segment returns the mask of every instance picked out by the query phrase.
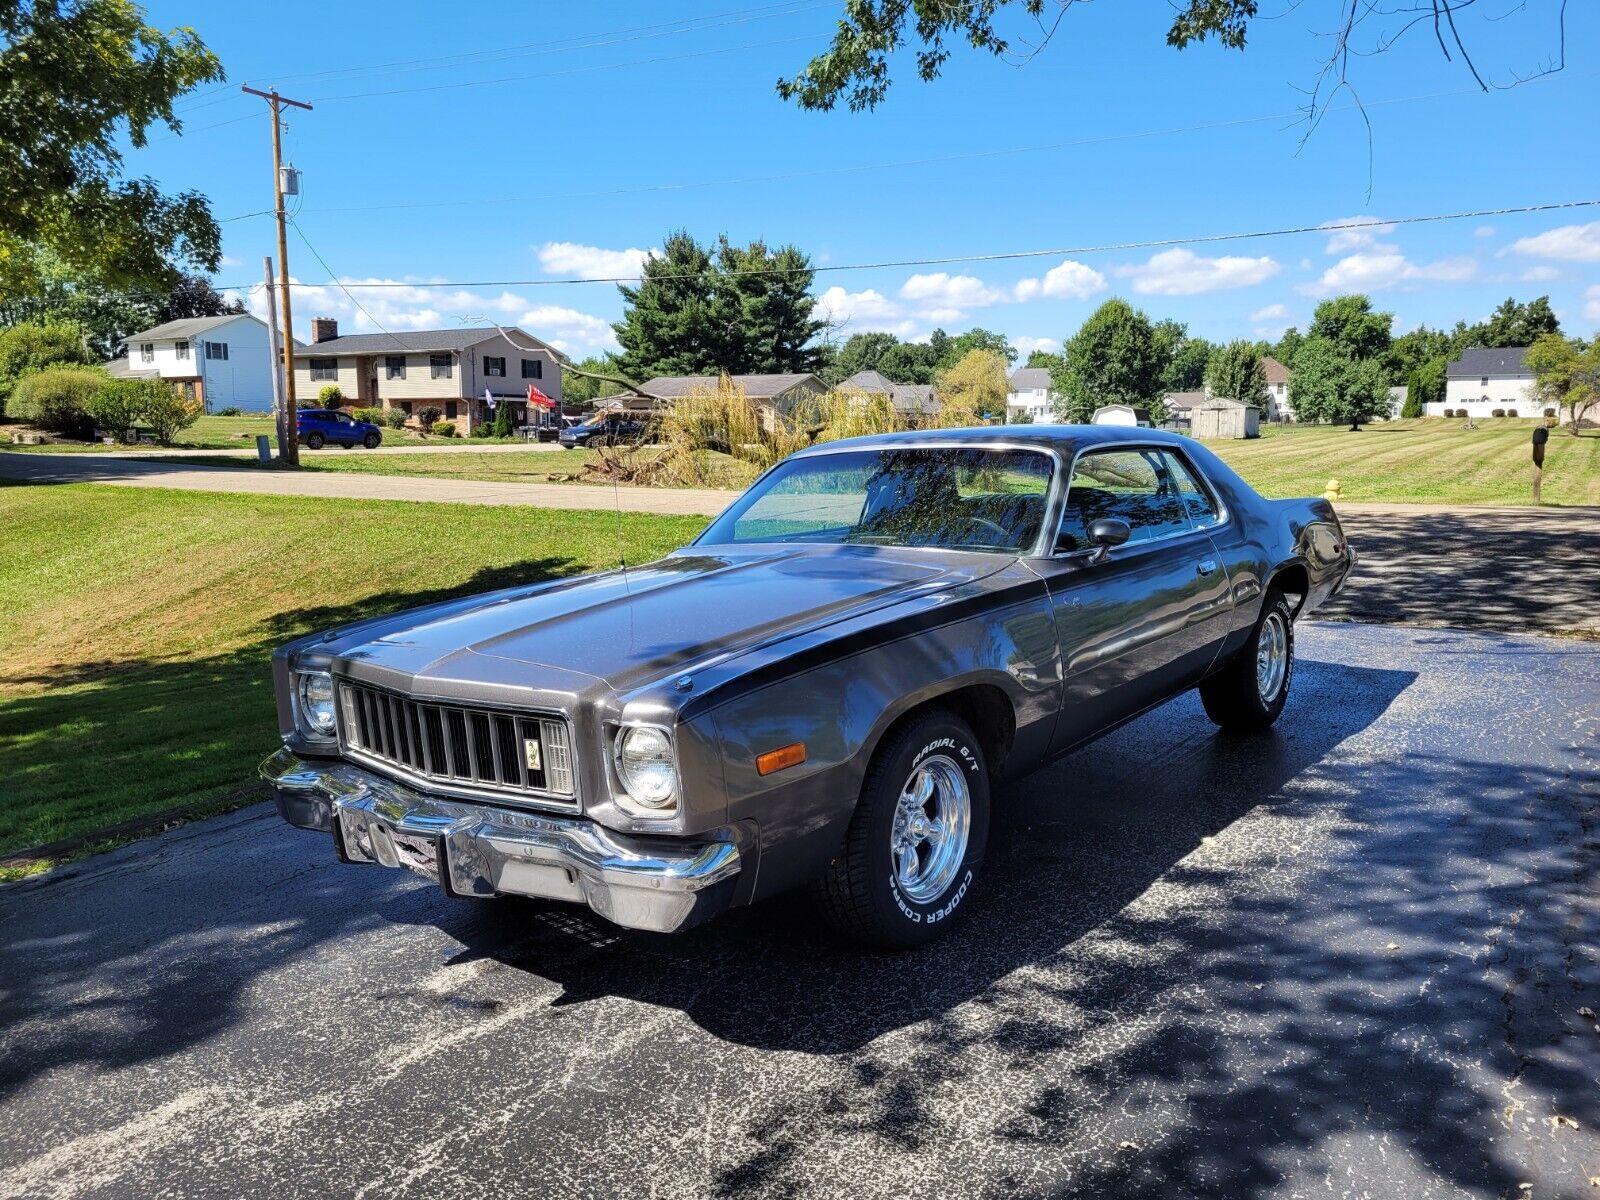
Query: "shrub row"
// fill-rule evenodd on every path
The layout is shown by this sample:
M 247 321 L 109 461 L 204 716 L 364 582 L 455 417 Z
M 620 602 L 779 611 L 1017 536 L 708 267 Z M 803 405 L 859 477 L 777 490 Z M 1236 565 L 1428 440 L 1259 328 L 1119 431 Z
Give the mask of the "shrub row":
M 173 387 L 156 378 L 114 379 L 97 369 L 82 367 L 61 367 L 35 372 L 18 380 L 9 400 L 10 415 L 61 436 L 90 439 L 99 428 L 125 441 L 134 425 L 149 425 L 161 443 L 169 443 L 176 434 L 194 423 L 203 410 L 203 401 L 180 394 Z

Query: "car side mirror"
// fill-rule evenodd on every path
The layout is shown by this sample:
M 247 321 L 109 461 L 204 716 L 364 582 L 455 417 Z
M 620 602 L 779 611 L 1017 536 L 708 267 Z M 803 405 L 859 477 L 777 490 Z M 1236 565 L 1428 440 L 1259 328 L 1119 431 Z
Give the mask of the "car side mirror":
M 1088 541 L 1096 548 L 1088 561 L 1095 563 L 1102 561 L 1113 547 L 1119 546 L 1127 542 L 1131 536 L 1131 528 L 1127 522 L 1119 518 L 1097 518 L 1089 524 L 1086 530 Z

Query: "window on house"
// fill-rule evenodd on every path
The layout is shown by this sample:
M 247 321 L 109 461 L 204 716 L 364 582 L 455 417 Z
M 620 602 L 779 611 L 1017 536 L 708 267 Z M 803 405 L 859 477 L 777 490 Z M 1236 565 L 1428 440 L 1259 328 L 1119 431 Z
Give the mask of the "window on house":
M 430 374 L 432 379 L 449 379 L 452 375 L 452 359 L 449 353 L 430 355 Z
M 1485 387 L 1489 386 L 1489 377 L 1485 376 L 1480 378 L 1480 386 Z
M 206 359 L 211 360 L 227 361 L 229 357 L 228 344 L 223 342 L 208 342 L 204 343 Z
M 456 420 L 458 416 L 459 405 L 457 401 L 453 400 L 445 401 L 445 419 L 450 420 Z
M 394 355 L 385 357 L 385 364 L 386 380 L 402 380 L 406 378 L 406 358 L 402 355 Z
M 505 377 L 505 357 L 485 356 L 483 360 L 484 373 L 485 377 Z
M 335 381 L 338 377 L 338 360 L 334 358 L 311 358 L 310 363 L 310 377 L 312 381 Z
M 523 358 L 521 362 L 521 378 L 526 379 L 542 379 L 542 360 Z
M 185 339 L 175 340 L 174 346 L 176 358 L 180 360 L 188 360 L 190 357 L 190 342 Z
M 153 343 L 140 343 L 140 360 L 144 363 L 153 363 L 155 360 L 155 351 Z

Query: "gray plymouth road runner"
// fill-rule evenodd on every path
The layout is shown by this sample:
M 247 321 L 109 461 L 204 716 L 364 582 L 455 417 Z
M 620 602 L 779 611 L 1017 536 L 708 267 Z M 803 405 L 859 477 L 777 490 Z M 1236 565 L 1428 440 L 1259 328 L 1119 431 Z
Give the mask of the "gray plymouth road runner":
M 984 855 L 994 780 L 1026 773 L 1196 685 L 1211 719 L 1226 730 L 1263 730 L 1279 716 L 1292 686 L 1295 621 L 1340 588 L 1354 560 L 1331 505 L 1320 499 L 1266 501 L 1198 442 L 1149 430 L 1049 425 L 898 434 L 820 444 L 774 466 L 688 546 L 650 565 L 496 591 L 360 623 L 284 646 L 272 658 L 283 747 L 261 767 L 288 822 L 329 835 L 340 859 L 418 870 L 455 897 L 529 896 L 581 902 L 622 926 L 669 932 L 799 885 L 814 885 L 827 915 L 849 935 L 884 946 L 910 946 L 936 937 L 970 894 Z

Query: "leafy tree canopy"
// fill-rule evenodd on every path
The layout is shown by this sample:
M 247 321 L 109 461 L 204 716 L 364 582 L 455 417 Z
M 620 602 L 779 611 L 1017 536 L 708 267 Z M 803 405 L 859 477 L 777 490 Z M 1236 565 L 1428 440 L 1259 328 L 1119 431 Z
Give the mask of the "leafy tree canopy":
M 898 345 L 900 341 L 893 333 L 879 331 L 857 333 L 850 336 L 836 354 L 825 378 L 832 386 L 862 371 L 879 369 L 879 363 L 884 354 Z
M 190 28 L 163 32 L 145 23 L 143 11 L 131 0 L 0 0 L 0 277 L 34 244 L 50 248 L 72 269 L 92 273 L 114 288 L 144 287 L 173 278 L 181 262 L 209 271 L 219 266 L 221 237 L 204 197 L 192 191 L 165 196 L 154 180 L 123 178 L 122 142 L 143 148 L 153 124 L 179 129 L 172 102 L 198 85 L 223 78 L 221 63 Z
M 621 384 L 602 379 L 593 378 L 588 374 L 581 374 L 563 367 L 562 397 L 565 403 L 577 405 L 592 404 L 595 400 L 618 394 L 626 390 Z M 581 371 L 603 375 L 616 374 L 619 370 L 609 355 L 594 355 L 571 364 Z
M 1529 347 L 1541 336 L 1561 333 L 1559 320 L 1551 308 L 1548 296 L 1541 296 L 1522 305 L 1509 297 L 1500 304 L 1481 328 L 1482 332 L 1481 344 L 1487 348 Z
M 979 424 L 1004 414 L 1009 387 L 1007 370 L 1009 362 L 1002 353 L 988 349 L 973 349 L 939 372 L 934 383 L 940 403 L 940 423 L 949 427 Z
M 1262 356 L 1256 344 L 1249 341 L 1238 340 L 1216 349 L 1206 366 L 1205 381 L 1214 395 L 1264 407 L 1267 400 L 1267 384 Z
M 1186 325 L 1167 318 L 1156 323 L 1154 329 L 1158 350 L 1166 364 L 1162 372 L 1161 385 L 1163 392 L 1198 390 L 1204 381 L 1207 363 L 1216 347 L 1204 338 L 1188 336 Z
M 1297 350 L 1293 380 L 1293 404 L 1297 420 L 1348 424 L 1352 430 L 1379 416 L 1388 416 L 1392 409 L 1387 375 L 1381 361 L 1375 358 L 1357 359 L 1346 353 L 1338 343 L 1319 335 L 1309 335 Z
M 1031 368 L 1053 369 L 1063 362 L 1061 355 L 1041 349 L 1034 349 L 1028 356 L 1024 366 Z
M 1381 357 L 1390 349 L 1392 314 L 1373 311 L 1370 298 L 1359 294 L 1349 294 L 1323 301 L 1317 305 L 1306 337 L 1323 339 L 1331 343 L 1339 352 L 1352 359 L 1363 360 Z M 1295 370 L 1298 370 L 1298 355 L 1303 346 L 1296 350 Z
M 759 240 L 741 248 L 722 236 L 714 247 L 702 246 L 688 233 L 680 230 L 666 239 L 663 255 L 646 261 L 639 285 L 618 287 L 628 308 L 614 328 L 623 350 L 617 361 L 625 373 L 640 381 L 658 375 L 730 374 L 808 372 L 821 365 L 813 341 L 824 325 L 813 318 L 810 290 L 814 276 L 808 257 L 791 245 L 772 250 Z
M 1162 375 L 1166 365 L 1150 318 L 1118 297 L 1105 301 L 1064 346 L 1061 367 L 1052 371 L 1053 388 L 1061 395 L 1060 414 L 1075 422 L 1087 422 L 1099 406 L 1118 403 L 1149 407 L 1155 420 L 1161 407 Z
M 1285 330 L 1270 352 L 1271 356 L 1286 367 L 1293 369 L 1295 357 L 1304 337 L 1296 327 L 1292 326 Z
M 1003 335 L 979 328 L 974 328 L 951 339 L 940 355 L 940 367 L 949 367 L 962 360 L 972 351 L 981 350 L 999 354 L 1008 366 L 1016 360 L 1018 352 Z
M 1600 337 L 1586 347 L 1581 343 L 1550 332 L 1536 339 L 1528 350 L 1525 361 L 1535 378 L 1535 391 L 1541 404 L 1556 408 L 1559 414 L 1564 408 L 1574 436 L 1578 434 L 1583 422 L 1600 412 Z
M 51 367 L 84 365 L 94 361 L 79 327 L 69 324 L 44 325 L 24 323 L 0 330 L 0 415 L 5 415 L 7 402 L 20 378 Z

